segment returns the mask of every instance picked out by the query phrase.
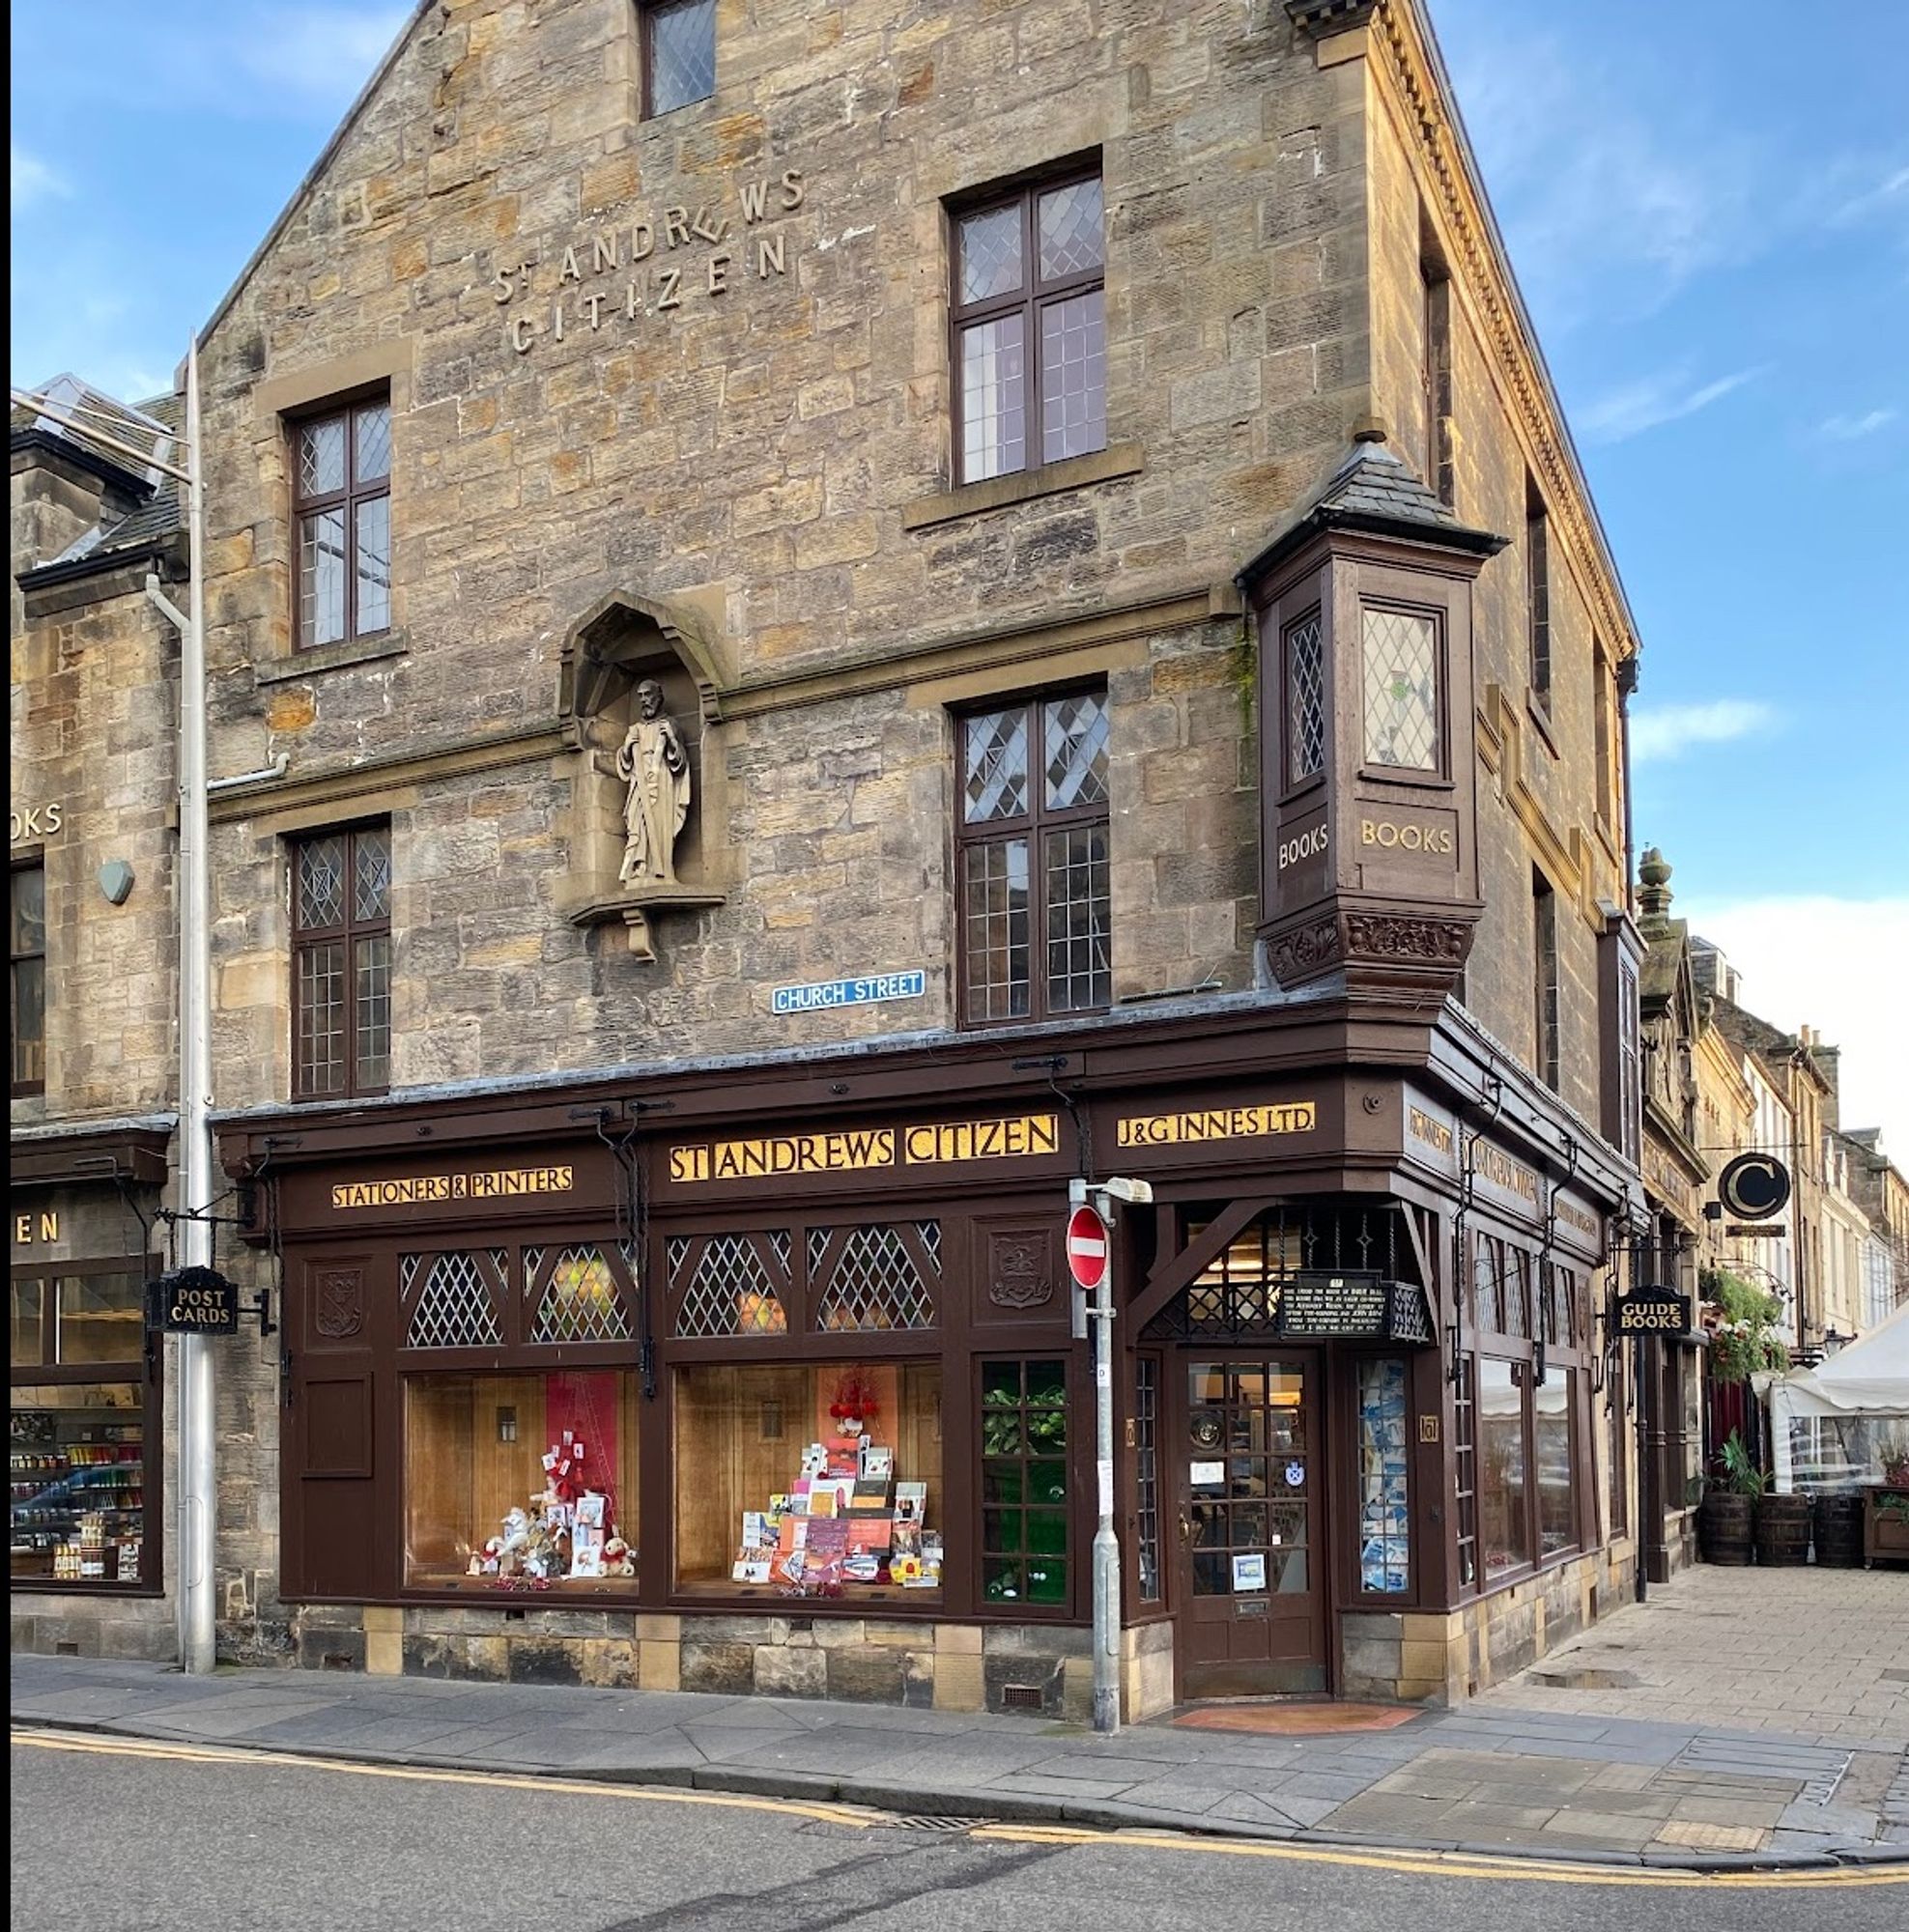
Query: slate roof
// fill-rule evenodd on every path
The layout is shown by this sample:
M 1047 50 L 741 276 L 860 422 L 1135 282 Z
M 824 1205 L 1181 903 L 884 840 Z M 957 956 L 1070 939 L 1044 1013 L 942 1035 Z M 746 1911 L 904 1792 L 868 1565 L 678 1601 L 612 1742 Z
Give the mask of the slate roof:
M 175 478 L 118 452 L 99 449 L 48 415 L 15 404 L 11 412 L 12 438 L 40 437 L 72 444 L 95 464 L 107 463 L 127 480 L 112 510 L 103 521 L 35 570 L 20 574 L 27 584 L 48 570 L 73 576 L 71 566 L 83 563 L 105 569 L 121 556 L 145 551 L 175 536 L 185 526 L 181 487 Z M 127 407 L 76 378 L 65 375 L 42 386 L 40 392 L 64 412 L 98 426 L 120 441 L 147 450 L 160 459 L 178 463 L 185 398 L 175 392 Z M 137 498 L 130 509 L 125 507 L 128 497 Z
M 1239 574 L 1242 583 L 1257 578 L 1321 529 L 1337 528 L 1427 541 L 1487 556 L 1504 548 L 1509 539 L 1466 526 L 1382 440 L 1357 440 L 1309 506 Z

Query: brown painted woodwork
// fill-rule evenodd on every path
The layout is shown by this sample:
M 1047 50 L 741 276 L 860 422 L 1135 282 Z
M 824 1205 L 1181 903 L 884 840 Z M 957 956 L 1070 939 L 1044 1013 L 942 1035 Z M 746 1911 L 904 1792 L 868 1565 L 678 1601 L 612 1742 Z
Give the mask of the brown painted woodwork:
M 1327 1620 L 1329 1538 L 1325 1415 L 1319 1357 L 1307 1350 L 1251 1351 L 1185 1348 L 1174 1352 L 1176 1431 L 1170 1439 L 1169 1492 L 1174 1499 L 1181 1692 L 1188 1698 L 1318 1692 L 1328 1689 Z M 1261 1557 L 1268 1572 L 1266 1589 L 1235 1588 L 1234 1559 Z M 1224 1482 L 1195 1486 L 1190 1479 L 1195 1463 L 1224 1463 Z M 1303 1550 L 1304 1582 L 1293 1587 L 1295 1558 Z M 1287 1481 L 1290 1469 L 1302 1472 L 1298 1485 Z M 1291 1406 L 1274 1399 L 1297 1394 Z

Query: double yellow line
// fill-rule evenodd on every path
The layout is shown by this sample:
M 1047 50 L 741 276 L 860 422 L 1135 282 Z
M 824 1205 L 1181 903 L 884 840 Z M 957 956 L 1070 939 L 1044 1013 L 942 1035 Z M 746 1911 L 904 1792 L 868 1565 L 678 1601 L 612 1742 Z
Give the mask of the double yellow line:
M 1909 1886 L 1909 1866 L 1811 1868 L 1775 1872 L 1734 1871 L 1712 1873 L 1596 1865 L 1485 1855 L 1330 1848 L 1129 1830 L 1105 1832 L 1066 1826 L 982 1824 L 967 1835 L 994 1842 L 1156 1851 L 1199 1856 L 1268 1860 L 1442 1878 L 1628 1889 L 1838 1889 Z M 861 1830 L 879 1829 L 891 1822 L 888 1814 L 857 1806 L 711 1792 L 661 1785 L 634 1785 L 479 1772 L 365 1764 L 312 1756 L 193 1745 L 173 1745 L 14 1727 L 14 1747 L 195 1764 L 298 1768 L 352 1776 L 576 1795 L 597 1800 L 758 1811 Z

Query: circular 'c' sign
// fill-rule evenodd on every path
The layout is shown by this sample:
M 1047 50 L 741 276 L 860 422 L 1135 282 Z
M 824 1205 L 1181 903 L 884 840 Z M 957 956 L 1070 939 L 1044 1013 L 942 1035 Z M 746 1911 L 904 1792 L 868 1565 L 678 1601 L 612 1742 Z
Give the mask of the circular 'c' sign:
M 1770 1218 L 1781 1212 L 1790 1198 L 1791 1184 L 1787 1168 L 1773 1156 L 1762 1153 L 1748 1153 L 1735 1157 L 1724 1166 L 1718 1179 L 1718 1196 L 1727 1212 L 1738 1219 L 1754 1221 Z

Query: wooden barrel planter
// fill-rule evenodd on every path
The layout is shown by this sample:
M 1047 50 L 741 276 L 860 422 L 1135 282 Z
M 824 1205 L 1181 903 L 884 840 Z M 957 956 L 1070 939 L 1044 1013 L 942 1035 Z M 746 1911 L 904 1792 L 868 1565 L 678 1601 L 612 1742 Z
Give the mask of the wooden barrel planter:
M 1767 1566 L 1800 1566 L 1808 1563 L 1811 1535 L 1812 1498 L 1806 1494 L 1768 1494 L 1756 1499 L 1754 1510 L 1754 1534 L 1757 1563 Z
M 1815 1497 L 1814 1530 L 1816 1560 L 1819 1567 L 1861 1568 L 1863 1561 L 1865 1500 L 1862 1491 L 1828 1492 Z
M 1713 1564 L 1742 1567 L 1751 1563 L 1752 1540 L 1752 1505 L 1750 1496 L 1713 1489 L 1704 1495 L 1699 1510 L 1699 1540 L 1703 1559 Z

